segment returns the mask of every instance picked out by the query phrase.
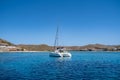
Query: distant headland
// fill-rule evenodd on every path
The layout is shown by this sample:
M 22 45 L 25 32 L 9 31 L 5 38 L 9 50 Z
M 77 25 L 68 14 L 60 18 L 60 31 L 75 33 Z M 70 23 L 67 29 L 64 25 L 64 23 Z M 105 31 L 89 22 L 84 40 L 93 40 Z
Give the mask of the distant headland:
M 28 45 L 24 44 L 16 45 L 6 40 L 2 39 L 0 39 L 0 52 L 4 52 L 19 51 L 52 51 L 53 50 L 53 46 L 45 45 L 47 44 L 35 45 Z M 87 44 L 89 45 L 81 46 L 62 46 L 64 47 L 68 50 L 77 51 L 120 51 L 120 45 L 110 45 L 96 44 Z

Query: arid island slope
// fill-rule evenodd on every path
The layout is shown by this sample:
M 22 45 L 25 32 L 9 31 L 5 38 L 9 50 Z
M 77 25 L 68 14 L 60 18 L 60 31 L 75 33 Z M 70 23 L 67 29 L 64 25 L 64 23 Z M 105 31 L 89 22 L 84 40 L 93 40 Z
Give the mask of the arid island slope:
M 4 52 L 17 51 L 52 51 L 53 50 L 53 46 L 49 46 L 45 44 L 35 45 L 28 45 L 24 44 L 16 45 L 8 41 L 1 39 L 0 40 L 0 52 Z M 89 45 L 81 46 L 62 46 L 68 49 L 66 50 L 70 50 L 85 51 L 120 51 L 120 45 L 110 45 L 96 44 L 87 44 Z

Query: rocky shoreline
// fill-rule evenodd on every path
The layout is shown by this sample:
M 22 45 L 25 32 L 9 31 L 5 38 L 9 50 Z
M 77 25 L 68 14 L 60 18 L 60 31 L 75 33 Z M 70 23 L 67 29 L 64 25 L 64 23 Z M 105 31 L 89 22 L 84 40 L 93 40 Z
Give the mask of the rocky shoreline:
M 33 52 L 48 51 L 52 51 L 53 50 L 53 46 L 49 46 L 45 44 L 37 45 L 24 45 L 26 44 L 16 45 L 14 44 L 2 39 L 0 39 L 0 52 Z M 90 45 L 80 46 L 61 46 L 64 47 L 68 50 L 71 51 L 116 51 L 116 52 L 120 51 L 120 45 L 110 45 L 96 44 L 88 44 Z
M 15 46 L 0 46 L 0 52 L 38 52 L 43 51 L 41 52 L 46 51 L 52 51 L 53 50 L 53 46 L 43 45 L 17 45 Z M 120 46 L 109 46 L 98 44 L 91 44 L 93 45 L 79 46 L 62 46 L 65 47 L 67 50 L 72 51 L 109 51 L 107 52 L 111 51 L 109 52 L 113 51 L 118 52 L 120 51 Z

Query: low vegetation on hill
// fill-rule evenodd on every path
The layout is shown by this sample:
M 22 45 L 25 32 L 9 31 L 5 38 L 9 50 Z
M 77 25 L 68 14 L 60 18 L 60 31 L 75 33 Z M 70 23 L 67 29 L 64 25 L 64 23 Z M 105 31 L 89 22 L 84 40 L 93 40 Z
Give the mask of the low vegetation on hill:
M 45 44 L 37 45 L 27 45 L 23 44 L 19 45 L 15 45 L 12 43 L 8 41 L 1 39 L 0 40 L 0 44 L 1 48 L 0 46 L 0 51 L 3 51 L 7 49 L 8 50 L 7 48 L 9 48 L 9 50 L 13 50 L 18 51 L 20 50 L 25 51 L 23 50 L 30 51 L 52 51 L 53 50 L 53 46 L 49 46 Z M 68 49 L 66 50 L 71 50 L 86 51 L 120 51 L 120 45 L 110 45 L 96 44 L 88 44 L 90 45 L 80 46 L 63 46 Z M 7 46 L 14 46 L 12 48 Z M 3 49 L 3 46 L 6 46 L 6 48 L 4 47 Z
M 52 50 L 52 47 L 51 47 L 47 45 L 44 44 L 40 45 L 17 45 L 17 46 L 25 49 L 29 51 L 48 51 Z
M 86 51 L 120 51 L 120 46 L 119 45 L 117 46 L 108 45 L 98 44 L 88 44 L 90 45 L 81 46 L 77 46 L 67 47 L 68 49 L 73 50 Z
M 14 44 L 5 40 L 0 38 L 0 45 L 3 46 L 13 46 Z

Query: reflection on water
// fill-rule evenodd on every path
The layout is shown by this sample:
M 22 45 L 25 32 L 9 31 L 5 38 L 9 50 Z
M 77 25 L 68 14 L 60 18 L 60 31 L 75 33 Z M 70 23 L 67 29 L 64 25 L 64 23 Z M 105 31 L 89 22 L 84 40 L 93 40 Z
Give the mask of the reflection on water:
M 90 54 L 86 52 L 83 53 L 85 54 L 81 54 L 78 52 L 73 52 L 72 57 L 49 57 L 48 54 L 50 53 L 30 53 L 26 53 L 18 54 L 20 53 L 8 54 L 0 54 L 0 80 L 120 80 L 120 54 L 118 53 L 114 53 L 114 52 L 109 54 L 105 52 L 103 53 Z
M 71 57 L 59 57 L 55 59 L 58 61 L 62 61 L 60 62 L 65 61 L 70 61 L 71 59 Z

